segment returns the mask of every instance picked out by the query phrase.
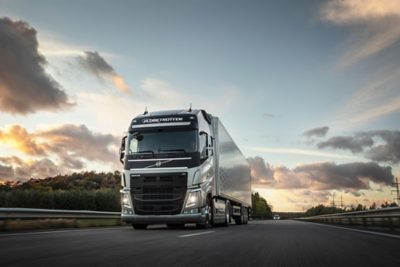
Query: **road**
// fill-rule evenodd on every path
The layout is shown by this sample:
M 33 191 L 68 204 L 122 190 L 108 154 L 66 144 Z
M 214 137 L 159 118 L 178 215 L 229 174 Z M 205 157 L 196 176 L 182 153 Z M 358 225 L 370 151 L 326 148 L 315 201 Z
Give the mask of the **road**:
M 400 266 L 400 237 L 395 237 L 378 235 L 311 223 L 294 221 L 273 221 L 259 222 L 255 221 L 247 225 L 232 225 L 228 227 L 215 227 L 210 229 L 200 230 L 190 227 L 182 229 L 169 229 L 164 226 L 154 226 L 146 230 L 134 230 L 130 227 L 54 230 L 23 233 L 0 233 L 0 266 L 148 266 L 312 266 Z

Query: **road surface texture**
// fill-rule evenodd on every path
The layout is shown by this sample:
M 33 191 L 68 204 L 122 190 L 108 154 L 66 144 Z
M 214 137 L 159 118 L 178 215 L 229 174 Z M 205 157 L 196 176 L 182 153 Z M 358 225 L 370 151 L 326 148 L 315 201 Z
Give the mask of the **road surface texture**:
M 325 266 L 400 266 L 400 238 L 395 236 L 376 234 L 305 222 L 291 221 L 271 221 L 259 222 L 255 221 L 247 225 L 232 225 L 228 227 L 215 227 L 210 229 L 200 230 L 190 226 L 182 229 L 170 229 L 163 226 L 153 226 L 146 230 L 134 230 L 130 227 L 54 230 L 23 233 L 0 233 L 0 266 L 164 266 Z

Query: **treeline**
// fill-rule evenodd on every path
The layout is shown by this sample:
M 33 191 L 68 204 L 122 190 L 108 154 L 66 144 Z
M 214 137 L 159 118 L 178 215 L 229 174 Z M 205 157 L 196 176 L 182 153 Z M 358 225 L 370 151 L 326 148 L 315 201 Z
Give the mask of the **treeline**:
M 252 194 L 252 217 L 258 219 L 271 219 L 272 217 L 272 206 L 267 203 L 266 199 L 260 196 L 258 192 Z
M 0 185 L 0 207 L 44 208 L 49 209 L 89 210 L 108 211 L 120 211 L 120 195 L 119 191 L 120 185 L 120 172 L 107 173 L 83 172 L 43 179 L 31 179 L 24 183 L 7 182 L 7 183 Z

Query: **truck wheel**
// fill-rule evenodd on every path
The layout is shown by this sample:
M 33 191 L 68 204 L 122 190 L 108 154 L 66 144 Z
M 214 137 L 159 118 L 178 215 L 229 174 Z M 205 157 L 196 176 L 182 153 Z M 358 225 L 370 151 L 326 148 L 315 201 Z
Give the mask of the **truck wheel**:
M 225 208 L 225 219 L 224 226 L 229 226 L 230 222 L 231 222 L 230 211 L 230 206 L 229 202 L 227 202 Z
M 212 225 L 214 214 L 212 204 L 212 200 L 209 198 L 207 198 L 205 209 L 206 213 L 206 218 L 204 223 L 196 224 L 196 227 L 200 229 L 204 229 L 212 227 Z
M 244 214 L 244 210 L 245 210 L 242 206 L 241 208 L 241 215 L 236 217 L 235 219 L 235 223 L 239 225 L 244 224 L 245 217 Z
M 146 224 L 132 224 L 133 228 L 136 230 L 142 230 L 146 229 L 148 225 Z
M 244 213 L 245 211 L 244 216 L 244 224 L 248 224 L 248 208 L 244 208 Z

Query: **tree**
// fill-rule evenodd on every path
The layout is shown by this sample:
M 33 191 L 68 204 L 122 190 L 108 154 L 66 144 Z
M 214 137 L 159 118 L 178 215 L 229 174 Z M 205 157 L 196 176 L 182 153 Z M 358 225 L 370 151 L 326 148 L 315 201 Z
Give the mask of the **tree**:
M 257 192 L 253 194 L 252 195 L 252 216 L 253 218 L 264 219 L 271 219 L 272 217 L 272 208 L 262 196 L 261 198 L 258 192 Z

